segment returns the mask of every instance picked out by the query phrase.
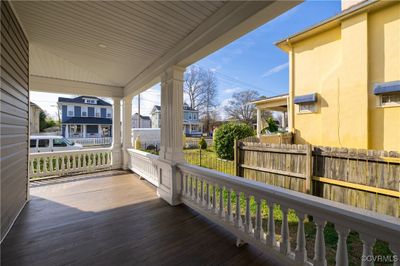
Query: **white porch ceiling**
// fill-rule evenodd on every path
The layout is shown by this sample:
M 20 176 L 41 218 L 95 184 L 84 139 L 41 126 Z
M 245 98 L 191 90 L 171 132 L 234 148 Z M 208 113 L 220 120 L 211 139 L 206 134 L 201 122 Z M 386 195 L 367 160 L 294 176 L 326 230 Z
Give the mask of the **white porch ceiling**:
M 300 2 L 284 1 L 258 1 L 254 2 L 238 1 L 102 1 L 13 1 L 12 5 L 30 42 L 30 72 L 31 76 L 120 87 L 126 87 L 125 91 L 133 92 L 156 78 L 162 68 L 172 64 L 182 63 L 184 66 L 212 52 L 299 3 Z M 219 37 L 231 31 L 230 37 L 223 40 Z M 245 28 L 234 29 L 241 24 L 246 24 Z M 257 17 L 257 21 L 252 21 L 251 17 Z M 207 46 L 214 41 L 217 45 Z M 262 12 L 269 8 L 269 12 Z
M 148 64 L 164 54 L 200 24 L 204 20 L 222 6 L 224 2 L 204 2 L 200 1 L 182 2 L 110 2 L 43 1 L 31 2 L 15 1 L 13 5 L 23 25 L 31 45 L 31 74 L 50 77 L 79 80 L 103 84 L 123 86 L 133 77 L 141 72 Z M 98 44 L 105 44 L 107 48 L 101 48 Z M 100 78 L 94 80 L 96 76 Z

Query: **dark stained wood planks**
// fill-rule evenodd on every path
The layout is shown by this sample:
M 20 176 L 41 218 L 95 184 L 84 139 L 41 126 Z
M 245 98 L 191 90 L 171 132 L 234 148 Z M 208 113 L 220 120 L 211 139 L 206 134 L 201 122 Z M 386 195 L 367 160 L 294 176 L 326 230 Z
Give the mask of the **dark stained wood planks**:
M 184 206 L 172 207 L 157 197 L 155 188 L 137 176 L 123 171 L 112 171 L 93 174 L 35 182 L 31 191 L 32 199 L 23 211 L 1 247 L 1 263 L 7 265 L 101 265 L 274 265 L 254 247 L 246 246 L 237 249 L 234 236 Z

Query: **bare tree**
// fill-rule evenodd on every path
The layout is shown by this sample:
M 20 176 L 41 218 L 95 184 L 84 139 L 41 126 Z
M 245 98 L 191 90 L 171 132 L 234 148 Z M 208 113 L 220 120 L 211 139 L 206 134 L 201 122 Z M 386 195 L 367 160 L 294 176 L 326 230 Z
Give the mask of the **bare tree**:
M 252 101 L 259 99 L 259 93 L 254 90 L 248 90 L 232 94 L 232 99 L 229 101 L 227 106 L 225 106 L 225 111 L 230 118 L 233 119 L 250 124 L 256 120 L 256 109 L 254 104 L 251 104 Z
M 194 109 L 199 110 L 205 124 L 205 130 L 209 132 L 210 121 L 211 117 L 211 113 L 217 105 L 216 97 L 217 95 L 217 79 L 215 75 L 212 71 L 203 69 L 195 66 L 193 66 L 185 73 L 184 84 L 184 92 L 188 95 L 189 99 L 189 103 L 190 107 Z

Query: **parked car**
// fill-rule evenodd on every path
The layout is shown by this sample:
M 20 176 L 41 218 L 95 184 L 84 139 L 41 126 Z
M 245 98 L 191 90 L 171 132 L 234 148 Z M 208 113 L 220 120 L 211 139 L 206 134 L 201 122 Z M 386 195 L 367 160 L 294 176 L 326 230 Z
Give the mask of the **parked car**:
M 84 147 L 81 144 L 75 143 L 61 136 L 49 136 L 43 135 L 45 136 L 31 136 L 30 139 L 30 153 L 43 152 L 63 151 L 68 150 L 80 150 Z

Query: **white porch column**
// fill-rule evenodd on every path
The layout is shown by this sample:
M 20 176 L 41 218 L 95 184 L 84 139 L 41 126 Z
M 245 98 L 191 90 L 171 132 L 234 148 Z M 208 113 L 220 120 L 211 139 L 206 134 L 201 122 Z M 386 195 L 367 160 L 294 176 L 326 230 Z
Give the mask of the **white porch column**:
M 161 134 L 160 157 L 160 185 L 157 191 L 159 195 L 171 205 L 176 205 L 180 203 L 178 191 L 180 190 L 180 176 L 176 170 L 176 162 L 184 162 L 183 147 L 183 132 L 182 128 L 183 124 L 183 74 L 185 70 L 183 67 L 173 66 L 164 71 L 161 78 Z
M 132 103 L 133 95 L 131 95 L 123 98 L 123 132 L 122 131 L 123 138 L 123 142 L 122 140 L 123 146 L 122 145 L 123 153 L 123 169 L 126 170 L 128 169 L 129 158 L 129 154 L 127 150 L 128 149 L 133 147 L 132 144 Z
M 262 118 L 262 110 L 259 108 L 257 108 L 257 136 L 259 137 L 261 136 L 261 132 L 263 128 L 262 127 L 263 123 Z
M 82 125 L 83 130 L 82 128 L 83 132 L 83 138 L 86 138 L 86 124 Z
M 121 150 L 122 152 L 121 139 L 121 102 L 120 104 L 121 98 L 117 97 L 113 97 L 113 109 L 112 130 L 112 167 L 113 169 L 117 169 L 121 167 L 122 157 Z
M 69 126 L 70 125 L 66 124 L 65 129 L 65 138 L 67 138 L 68 140 L 69 136 Z
M 286 122 L 285 115 L 286 117 L 286 112 L 282 112 L 282 117 L 281 126 L 282 128 L 286 128 Z

